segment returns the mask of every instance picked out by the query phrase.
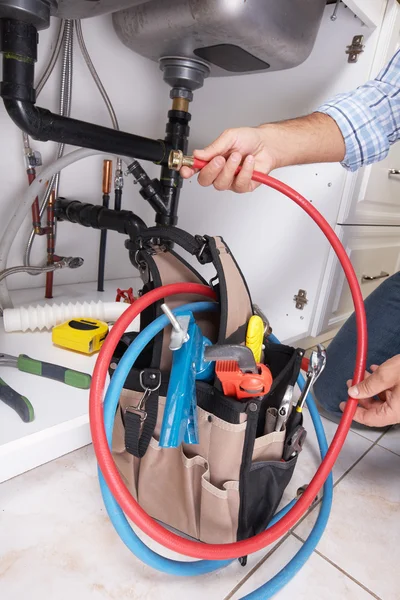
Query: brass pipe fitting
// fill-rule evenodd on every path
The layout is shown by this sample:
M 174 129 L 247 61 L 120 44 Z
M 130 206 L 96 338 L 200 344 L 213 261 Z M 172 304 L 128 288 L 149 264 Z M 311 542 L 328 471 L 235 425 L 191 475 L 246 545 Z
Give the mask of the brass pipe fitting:
M 173 110 L 187 112 L 189 111 L 189 100 L 185 98 L 179 97 L 175 98 L 173 98 L 172 109 Z
M 180 171 L 183 166 L 187 166 L 193 169 L 194 163 L 194 156 L 185 156 L 181 150 L 172 150 L 169 155 L 168 164 L 169 169 L 176 171 Z

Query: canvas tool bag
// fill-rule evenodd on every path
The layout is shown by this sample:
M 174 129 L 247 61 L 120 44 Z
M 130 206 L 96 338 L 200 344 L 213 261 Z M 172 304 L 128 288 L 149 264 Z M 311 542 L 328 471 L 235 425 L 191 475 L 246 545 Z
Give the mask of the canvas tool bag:
M 196 382 L 199 437 L 199 445 L 182 444 L 179 448 L 161 448 L 158 443 L 164 411 L 172 358 L 169 348 L 170 328 L 166 328 L 142 352 L 129 374 L 119 401 L 113 434 L 112 451 L 117 468 L 131 493 L 149 515 L 174 530 L 206 543 L 229 543 L 245 539 L 264 530 L 275 513 L 295 468 L 297 455 L 286 461 L 282 460 L 284 444 L 291 435 L 291 430 L 273 431 L 274 419 L 288 385 L 295 385 L 300 368 L 303 350 L 265 342 L 263 361 L 270 369 L 273 377 L 272 389 L 263 397 L 240 401 L 224 395 L 217 379 L 214 383 Z M 144 284 L 142 292 L 164 285 L 183 282 L 207 283 L 198 272 L 173 249 L 179 246 L 197 258 L 200 263 L 213 265 L 217 273 L 210 283 L 216 292 L 220 306 L 220 313 L 202 314 L 195 318 L 203 333 L 214 343 L 244 344 L 248 322 L 253 313 L 252 301 L 244 278 L 230 250 L 221 237 L 195 237 L 176 228 L 150 228 L 137 246 L 129 248 L 140 270 Z M 161 313 L 160 302 L 154 304 L 141 314 L 141 331 Z M 112 362 L 117 364 L 137 333 L 129 333 L 121 337 Z M 167 303 L 172 308 L 201 298 L 180 295 L 168 298 Z M 137 407 L 145 392 L 145 421 L 140 412 L 131 409 Z

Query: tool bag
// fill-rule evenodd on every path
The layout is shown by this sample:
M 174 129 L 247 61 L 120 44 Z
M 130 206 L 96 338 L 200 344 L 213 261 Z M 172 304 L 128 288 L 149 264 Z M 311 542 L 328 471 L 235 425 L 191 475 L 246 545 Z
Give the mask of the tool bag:
M 265 342 L 264 362 L 272 371 L 273 385 L 267 396 L 240 401 L 224 395 L 217 379 L 214 383 L 196 382 L 199 444 L 193 445 L 182 444 L 177 448 L 161 448 L 158 443 L 164 410 L 172 359 L 169 343 L 171 329 L 166 327 L 141 354 L 126 380 L 117 411 L 113 434 L 112 453 L 118 469 L 129 490 L 148 514 L 172 529 L 207 543 L 228 543 L 248 538 L 265 529 L 276 511 L 296 465 L 297 454 L 286 461 L 282 460 L 284 445 L 290 442 L 293 432 L 286 430 L 274 432 L 274 424 L 278 409 L 288 385 L 294 385 L 299 373 L 303 350 Z M 210 282 L 216 292 L 220 306 L 220 313 L 202 314 L 195 318 L 204 335 L 214 343 L 244 344 L 248 322 L 253 313 L 251 297 L 243 276 L 230 250 L 221 237 L 194 237 L 178 228 L 149 228 L 137 245 L 127 242 L 132 260 L 138 265 L 144 285 L 142 293 L 159 286 L 181 282 L 206 283 L 200 274 L 171 248 L 172 243 L 186 250 L 202 264 L 212 263 L 217 274 Z M 117 347 L 110 368 L 110 375 L 125 351 L 138 333 L 124 334 Z M 161 314 L 160 303 L 156 303 L 141 314 L 140 330 Z M 166 300 L 171 308 L 202 299 L 180 295 Z

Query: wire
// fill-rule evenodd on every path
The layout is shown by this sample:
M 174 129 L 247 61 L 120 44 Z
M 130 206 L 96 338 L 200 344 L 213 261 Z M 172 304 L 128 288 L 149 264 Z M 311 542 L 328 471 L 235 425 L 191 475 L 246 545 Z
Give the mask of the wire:
M 40 267 L 34 267 L 18 266 L 9 268 L 4 271 L 0 272 L 0 282 L 8 276 L 20 273 L 30 273 L 32 272 L 36 274 L 41 274 L 53 271 L 62 267 L 57 263 L 53 264 Z
M 78 43 L 82 54 L 87 66 L 108 110 L 112 123 L 114 129 L 119 130 L 119 123 L 113 106 L 105 88 L 99 76 L 88 51 L 84 39 L 80 20 L 75 20 L 76 31 Z
M 65 101 L 69 117 L 70 111 L 70 103 L 72 92 L 73 59 L 72 38 L 72 33 L 74 24 L 79 47 L 91 75 L 103 99 L 108 111 L 114 129 L 119 130 L 119 123 L 113 105 L 101 80 L 94 65 L 86 46 L 80 19 L 73 22 L 69 20 L 67 25 L 67 21 L 63 21 L 64 25 L 64 30 L 57 40 L 56 47 L 59 45 L 56 60 L 59 55 L 63 39 L 71 35 L 71 46 L 69 51 L 66 55 L 66 45 L 64 42 L 64 51 L 61 90 L 65 89 L 65 81 L 68 81 L 67 92 L 63 94 L 66 100 L 60 100 L 60 114 L 63 114 L 63 106 Z M 40 218 L 42 218 L 47 206 L 53 189 L 56 189 L 56 198 L 58 197 L 59 181 L 59 175 L 54 175 L 50 181 L 42 201 L 40 209 Z M 31 230 L 25 249 L 23 261 L 25 266 L 31 266 L 30 260 L 33 245 L 36 235 L 34 229 Z M 63 153 L 64 145 L 59 143 L 57 157 L 58 159 Z M 117 158 L 117 170 L 122 171 L 122 161 L 120 157 Z M 48 75 L 41 88 L 43 88 L 55 65 L 53 65 Z M 66 71 L 68 67 L 68 60 L 71 74 L 68 80 Z M 67 57 L 67 65 L 64 64 Z M 49 69 L 50 63 L 45 72 Z M 32 272 L 32 275 L 39 274 Z
M 165 529 L 158 523 L 151 519 L 131 496 L 120 475 L 109 452 L 105 435 L 102 411 L 102 397 L 109 364 L 119 339 L 132 319 L 151 303 L 166 297 L 166 292 L 174 286 L 167 286 L 150 291 L 135 302 L 117 322 L 110 333 L 101 350 L 95 368 L 90 396 L 90 418 L 93 443 L 98 461 L 103 474 L 112 492 L 125 514 L 150 537 L 173 551 L 196 558 L 215 559 L 224 559 L 235 558 L 256 552 L 270 544 L 280 537 L 296 524 L 310 506 L 327 478 L 343 445 L 352 422 L 357 405 L 357 400 L 349 399 L 339 426 L 325 458 L 307 489 L 297 503 L 282 520 L 267 531 L 245 540 L 229 544 L 213 544 L 205 545 L 195 541 L 184 539 Z M 333 247 L 342 265 L 349 283 L 355 308 L 357 327 L 357 348 L 356 365 L 353 382 L 358 383 L 364 377 L 367 349 L 367 328 L 364 304 L 357 277 L 345 250 L 336 235 L 321 214 L 302 196 L 284 183 L 255 171 L 252 178 L 280 191 L 301 207 L 318 225 Z M 201 168 L 206 164 L 195 160 L 195 168 Z M 175 285 L 175 291 L 183 288 Z
M 114 129 L 119 131 L 119 123 L 113 105 L 107 92 L 94 65 L 89 53 L 83 35 L 81 20 L 76 20 L 75 23 L 78 43 L 83 57 L 96 86 L 98 89 L 107 109 Z M 122 170 L 122 161 L 119 156 L 117 159 L 117 170 Z
M 60 20 L 59 28 L 58 31 L 53 51 L 48 64 L 38 82 L 36 86 L 36 98 L 39 96 L 46 84 L 51 75 L 52 74 L 58 59 L 60 53 L 64 35 L 64 30 L 65 20 Z
M 64 156 L 42 170 L 41 174 L 25 191 L 18 204 L 5 229 L 5 232 L 0 242 L 0 271 L 6 270 L 9 253 L 16 236 L 36 196 L 41 193 L 47 181 L 51 178 L 53 174 L 62 170 L 68 166 L 85 158 L 90 156 L 103 154 L 103 152 L 90 149 L 78 149 Z M 0 282 L 0 314 L 4 308 L 12 308 L 13 306 L 5 280 Z M 128 163 L 132 161 L 127 158 L 123 158 Z
M 64 116 L 70 116 L 71 108 L 72 85 L 73 73 L 73 30 L 74 24 L 73 20 L 65 20 L 64 23 L 62 38 L 63 48 L 63 56 L 60 89 L 60 114 Z M 45 192 L 40 208 L 39 214 L 41 220 L 47 208 L 53 190 L 55 190 L 55 196 L 57 199 L 60 180 L 60 174 L 58 173 L 52 176 Z M 30 261 L 31 253 L 36 234 L 33 228 L 27 242 L 24 254 L 23 262 L 25 266 L 31 266 Z M 57 160 L 64 154 L 65 144 L 58 144 L 57 151 Z M 57 224 L 55 221 L 55 236 L 56 238 L 56 232 Z M 32 272 L 32 276 L 39 273 Z

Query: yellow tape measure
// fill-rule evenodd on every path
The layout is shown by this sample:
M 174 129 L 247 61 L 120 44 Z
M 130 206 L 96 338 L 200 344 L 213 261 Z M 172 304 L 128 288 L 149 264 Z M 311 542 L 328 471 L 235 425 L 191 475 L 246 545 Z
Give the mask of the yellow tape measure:
M 79 318 L 68 321 L 53 328 L 52 333 L 52 342 L 57 346 L 78 352 L 90 355 L 99 351 L 108 333 L 109 328 L 106 322 L 94 319 L 89 319 Z

